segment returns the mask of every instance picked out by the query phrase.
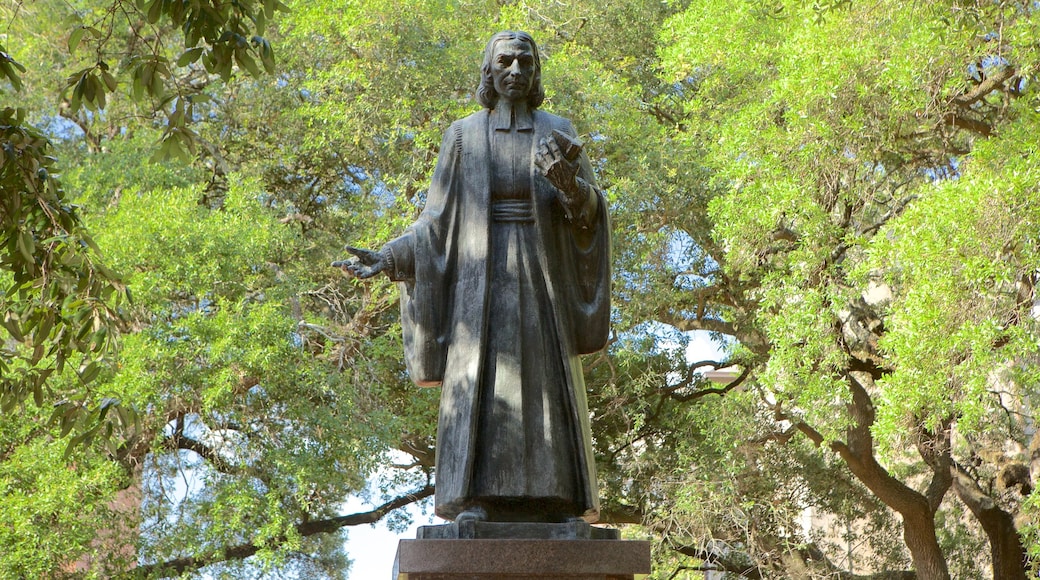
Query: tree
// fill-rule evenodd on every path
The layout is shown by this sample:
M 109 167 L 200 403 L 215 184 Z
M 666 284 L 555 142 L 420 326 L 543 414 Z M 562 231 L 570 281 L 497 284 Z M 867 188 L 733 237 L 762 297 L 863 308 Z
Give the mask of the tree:
M 60 2 L 17 3 L 0 8 L 0 14 L 13 41 L 11 54 L 0 44 L 0 90 L 18 105 L 0 110 L 0 177 L 4 193 L 0 218 L 3 248 L 0 258 L 7 275 L 2 278 L 5 346 L 0 355 L 0 405 L 7 413 L 31 395 L 36 406 L 56 402 L 53 418 L 65 433 L 77 431 L 69 446 L 112 434 L 116 425 L 104 417 L 119 401 L 100 397 L 91 389 L 117 334 L 125 287 L 118 274 L 108 268 L 57 178 L 57 163 L 49 137 L 26 118 L 31 110 L 41 114 L 49 91 L 34 91 L 42 86 L 61 86 L 61 108 L 47 122 L 69 119 L 81 129 L 88 145 L 97 148 L 101 138 L 92 131 L 102 115 L 114 113 L 107 105 L 123 77 L 137 110 L 149 116 L 162 115 L 166 121 L 159 154 L 185 156 L 185 149 L 194 149 L 195 143 L 184 114 L 193 115 L 192 96 L 212 80 L 175 76 L 166 43 L 175 35 L 170 31 L 180 26 L 185 50 L 176 61 L 180 67 L 201 61 L 208 72 L 228 78 L 236 64 L 259 76 L 258 58 L 269 72 L 273 70 L 273 51 L 262 35 L 267 21 L 283 5 L 276 1 L 218 2 L 207 6 L 151 0 L 114 0 L 77 6 Z M 80 385 L 57 394 L 47 379 L 65 369 L 66 361 L 74 363 Z M 34 51 L 58 58 L 53 68 L 29 70 L 19 61 Z M 65 78 L 50 76 L 76 69 Z M 125 407 L 122 415 L 133 415 L 133 408 Z
M 340 516 L 332 510 L 342 498 L 364 486 L 392 423 L 358 392 L 342 389 L 344 375 L 313 356 L 297 297 L 300 272 L 316 272 L 327 281 L 336 275 L 329 268 L 290 269 L 301 247 L 290 222 L 279 223 L 258 185 L 224 173 L 214 186 L 213 175 L 171 160 L 164 166 L 148 165 L 139 152 L 159 143 L 154 159 L 187 159 L 185 152 L 204 149 L 210 161 L 222 155 L 188 126 L 204 110 L 206 90 L 219 95 L 241 68 L 258 76 L 251 54 L 270 65 L 269 44 L 258 35 L 245 42 L 246 20 L 260 32 L 278 3 L 237 3 L 181 13 L 183 6 L 165 2 L 88 4 L 71 16 L 83 21 L 69 31 L 51 24 L 68 5 L 41 2 L 10 13 L 10 28 L 23 43 L 18 52 L 31 55 L 55 45 L 68 61 L 9 77 L 29 87 L 47 87 L 49 73 L 77 67 L 76 49 L 88 48 L 89 66 L 69 76 L 67 97 L 57 111 L 40 98 L 45 91 L 23 91 L 24 103 L 37 111 L 36 124 L 48 127 L 70 169 L 64 174 L 116 270 L 126 273 L 114 290 L 79 287 L 93 309 L 125 286 L 135 298 L 108 321 L 92 322 L 89 346 L 99 353 L 118 329 L 122 336 L 119 352 L 108 352 L 76 376 L 61 372 L 60 357 L 69 356 L 68 344 L 53 344 L 59 364 L 43 395 L 28 403 L 3 444 L 6 471 L 14 475 L 3 489 L 9 514 L 18 520 L 3 567 L 16 575 L 52 575 L 86 566 L 94 575 L 127 572 L 137 576 L 185 570 L 260 553 L 265 567 L 293 552 L 290 569 L 341 575 L 347 567 L 341 546 L 311 536 L 378 519 L 393 508 L 423 499 L 431 490 L 418 484 L 413 492 L 366 513 Z M 65 464 L 72 468 L 81 487 L 69 486 L 52 500 L 34 505 L 23 498 L 38 481 L 54 485 Z M 51 401 L 64 395 L 91 412 L 88 424 L 59 404 L 53 431 L 46 422 Z M 143 504 L 120 515 L 110 506 L 120 489 L 143 492 Z M 167 495 L 180 473 L 205 484 L 203 492 Z M 102 542 L 106 530 L 139 528 L 145 529 L 139 541 Z M 110 270 L 74 263 L 62 275 L 77 280 L 96 271 L 111 277 Z M 41 132 L 23 129 L 41 142 L 31 144 L 37 156 L 47 145 Z M 51 336 L 79 332 L 80 316 L 72 329 L 57 328 Z M 49 243 L 47 261 L 66 259 Z M 126 556 L 79 559 L 109 550 Z M 45 532 L 23 533 L 43 521 L 51 523 Z M 53 460 L 52 448 L 68 448 L 65 459 Z M 62 542 L 48 543 L 46 533 L 62 533 Z M 59 441 L 71 428 L 78 428 L 72 442 Z M 19 256 L 31 252 L 18 237 Z M 262 512 L 243 512 L 247 506 L 264 506 Z M 121 81 L 130 95 L 117 95 Z M 159 132 L 149 121 L 162 120 Z
M 958 525 L 950 489 L 977 521 L 963 525 L 987 539 L 994 578 L 1025 577 L 1025 552 L 1013 520 L 1033 486 L 1030 479 L 1003 479 L 1022 471 L 1031 436 L 1027 430 L 1035 384 L 1028 373 L 1035 359 L 1036 320 L 1031 314 L 1038 266 L 1033 246 L 1035 178 L 1030 167 L 1034 149 L 1025 138 L 1037 121 L 1030 79 L 1037 58 L 1029 37 L 1035 19 L 1033 8 L 1010 3 L 957 5 L 937 2 L 908 9 L 894 5 L 759 5 L 719 2 L 693 5 L 666 24 L 662 58 L 672 77 L 689 86 L 682 99 L 683 138 L 699 142 L 719 193 L 708 205 L 712 232 L 690 232 L 720 267 L 698 271 L 722 319 L 733 322 L 737 358 L 754 380 L 747 384 L 771 413 L 772 433 L 758 439 L 789 442 L 803 437 L 834 454 L 869 492 L 899 516 L 914 570 L 921 579 L 950 577 L 952 529 Z M 977 576 L 979 563 L 960 562 L 959 575 Z
M 81 386 L 88 388 L 99 372 L 98 361 L 109 346 L 113 329 L 118 323 L 123 286 L 117 275 L 102 263 L 98 250 L 53 174 L 56 160 L 50 155 L 50 144 L 40 132 L 24 124 L 24 110 L 7 108 L 0 111 L 0 182 L 3 194 L 0 204 L 0 227 L 2 231 L 0 290 L 4 291 L 0 306 L 3 312 L 4 344 L 0 351 L 0 407 L 7 414 L 31 397 L 36 407 L 57 400 L 47 379 L 66 368 L 66 362 L 77 373 Z M 77 425 L 84 434 L 99 426 L 101 410 L 83 388 L 57 408 L 55 415 L 69 429 Z M 16 61 L 5 62 L 0 71 L 9 71 Z M 7 58 L 0 47 L 0 59 Z
M 297 2 L 275 21 L 276 3 L 230 3 L 196 21 L 176 2 L 83 2 L 72 25 L 33 14 L 66 14 L 66 4 L 38 1 L 7 14 L 11 59 L 50 64 L 20 70 L 22 121 L 47 131 L 65 167 L 62 183 L 114 272 L 113 298 L 125 284 L 134 301 L 111 302 L 120 350 L 99 350 L 89 391 L 70 369 L 50 374 L 40 402 L 21 396 L 25 411 L 1 433 L 0 506 L 25 521 L 73 527 L 74 543 L 28 542 L 16 531 L 3 568 L 46 575 L 86 554 L 133 556 L 86 561 L 93 574 L 211 574 L 342 576 L 348 566 L 338 529 L 377 520 L 431 493 L 436 392 L 412 388 L 401 366 L 395 291 L 385 282 L 359 286 L 328 266 L 346 240 L 377 247 L 415 218 L 447 123 L 470 111 L 480 49 L 492 31 L 516 27 L 533 33 L 545 55 L 546 107 L 575 120 L 609 197 L 615 228 L 615 335 L 608 350 L 586 360 L 606 521 L 635 524 L 657 541 L 658 577 L 708 566 L 749 577 L 980 577 L 1022 577 L 1025 554 L 1039 549 L 1027 516 L 1038 508 L 1027 463 L 1034 388 L 1036 247 L 1035 168 L 1033 7 L 1008 4 L 849 5 L 533 2 Z M 62 425 L 43 427 L 58 397 L 81 394 L 94 422 L 64 421 L 80 435 L 108 420 L 124 437 L 84 436 L 63 460 Z M 709 332 L 726 349 L 723 360 L 687 360 L 690 331 Z M 375 479 L 370 513 L 341 515 L 337 505 Z M 104 545 L 102 521 L 144 530 L 130 547 Z M 28 501 L 26 489 L 45 480 L 70 492 Z M 139 509 L 116 512 L 119 489 L 141 490 Z M 272 45 L 279 48 L 276 74 L 259 74 Z M 719 384 L 702 372 L 732 366 Z

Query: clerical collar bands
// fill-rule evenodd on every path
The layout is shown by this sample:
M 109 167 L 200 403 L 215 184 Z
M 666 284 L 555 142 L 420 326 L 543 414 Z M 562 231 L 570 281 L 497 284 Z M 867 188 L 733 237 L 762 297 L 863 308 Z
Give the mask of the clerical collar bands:
M 512 126 L 513 117 L 515 117 L 517 131 L 528 131 L 533 130 L 533 120 L 531 112 L 526 103 L 520 103 L 514 106 L 512 103 L 500 98 L 495 108 L 490 111 L 492 128 L 496 130 L 508 131 Z

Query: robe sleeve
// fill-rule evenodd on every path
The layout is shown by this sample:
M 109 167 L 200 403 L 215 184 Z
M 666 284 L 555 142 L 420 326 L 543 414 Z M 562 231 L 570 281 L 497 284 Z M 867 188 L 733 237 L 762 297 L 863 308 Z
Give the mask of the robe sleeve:
M 447 348 L 451 301 L 451 285 L 445 283 L 445 274 L 453 265 L 455 248 L 452 241 L 455 207 L 457 203 L 458 161 L 461 144 L 461 129 L 456 122 L 445 134 L 432 180 L 427 195 L 427 202 L 419 217 L 402 235 L 386 244 L 382 251 L 390 257 L 390 278 L 398 282 L 401 298 L 401 320 L 406 364 L 410 377 L 418 386 L 438 386 L 443 378 Z
M 595 352 L 605 347 L 609 337 L 610 309 L 611 232 L 605 197 L 597 185 L 590 161 L 583 149 L 580 156 L 577 178 L 588 194 L 585 204 L 564 227 L 560 247 L 565 248 L 569 258 L 564 275 L 570 283 L 564 285 L 565 294 L 564 299 L 569 305 L 572 327 L 575 332 L 573 339 L 578 352 L 584 354 Z M 576 132 L 569 120 L 564 122 L 563 132 L 576 137 Z

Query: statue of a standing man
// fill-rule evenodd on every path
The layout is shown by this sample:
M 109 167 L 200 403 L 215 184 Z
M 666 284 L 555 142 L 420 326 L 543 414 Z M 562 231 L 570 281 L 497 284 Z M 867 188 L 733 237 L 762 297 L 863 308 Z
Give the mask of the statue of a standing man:
M 605 201 L 569 121 L 537 109 L 544 99 L 538 48 L 526 32 L 496 33 L 486 46 L 478 99 L 485 109 L 453 123 L 444 136 L 424 211 L 413 225 L 378 251 L 347 248 L 356 258 L 339 264 L 362 279 L 384 272 L 399 284 L 407 365 L 412 379 L 421 386 L 442 385 L 436 457 L 436 514 L 447 519 L 558 522 L 580 518 L 595 522 L 599 511 L 584 380 L 579 355 L 603 349 L 609 333 L 610 233 Z

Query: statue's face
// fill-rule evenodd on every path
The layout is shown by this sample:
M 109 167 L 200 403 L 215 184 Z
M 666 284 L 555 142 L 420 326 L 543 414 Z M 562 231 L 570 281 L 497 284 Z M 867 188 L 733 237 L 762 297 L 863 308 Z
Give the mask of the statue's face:
M 535 63 L 533 51 L 529 44 L 521 40 L 512 39 L 498 42 L 494 48 L 491 61 L 491 72 L 495 89 L 501 98 L 514 102 L 521 101 L 527 98 L 531 88 L 535 72 Z

